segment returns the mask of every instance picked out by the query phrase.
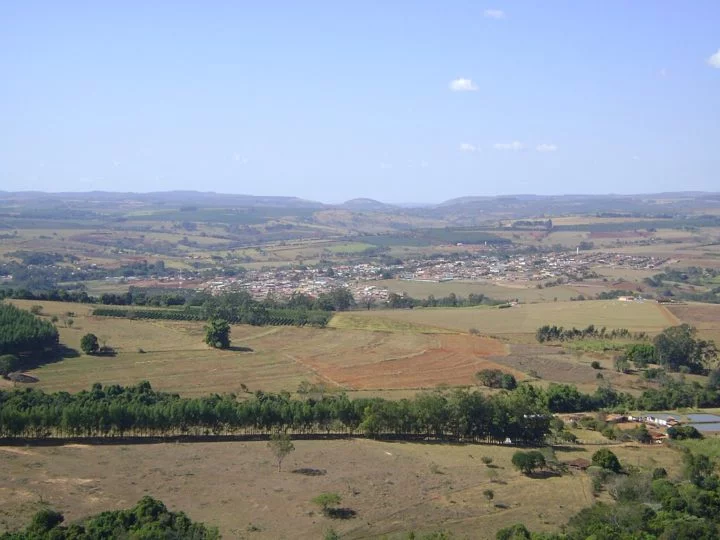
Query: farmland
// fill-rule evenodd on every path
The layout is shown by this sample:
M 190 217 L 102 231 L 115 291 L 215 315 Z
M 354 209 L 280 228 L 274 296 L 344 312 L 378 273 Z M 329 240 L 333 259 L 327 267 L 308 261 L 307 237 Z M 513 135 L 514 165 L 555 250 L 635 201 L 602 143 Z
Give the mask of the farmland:
M 597 327 L 618 328 L 627 328 L 633 331 L 658 332 L 667 326 L 678 322 L 664 307 L 652 302 L 584 301 L 582 302 L 556 302 L 537 304 L 520 304 L 507 309 L 501 309 L 484 307 L 470 308 L 431 308 L 407 310 L 384 310 L 352 313 L 352 317 L 386 318 L 407 323 L 439 327 L 464 332 L 471 328 L 475 328 L 485 335 L 509 336 L 518 335 L 523 336 L 534 335 L 537 328 L 545 324 L 569 327 L 582 327 L 593 324 Z M 347 315 L 341 314 L 335 317 L 343 318 Z
M 184 509 L 191 518 L 219 526 L 224 538 L 319 538 L 330 526 L 351 540 L 413 531 L 447 530 L 462 535 L 484 530 L 483 537 L 492 537 L 497 529 L 521 520 L 534 530 L 557 530 L 572 514 L 593 503 L 590 478 L 583 472 L 542 479 L 525 477 L 515 471 L 509 461 L 514 449 L 500 446 L 374 442 L 369 440 L 342 441 L 299 441 L 279 473 L 264 442 L 171 444 L 125 446 L 1 447 L 0 496 L 3 501 L 0 517 L 0 530 L 21 526 L 43 503 L 64 511 L 69 521 L 104 510 L 128 506 L 147 494 L 163 500 L 171 509 Z M 622 463 L 649 468 L 663 466 L 674 476 L 680 474 L 677 453 L 667 447 L 613 446 Z M 357 512 L 356 519 L 330 520 L 320 515 L 309 499 L 325 491 L 339 493 L 343 505 Z M 580 447 L 558 454 L 559 460 L 587 457 L 599 447 Z M 311 476 L 290 472 L 301 468 L 318 470 Z M 479 458 L 492 457 L 494 468 L 485 467 Z M 483 494 L 486 489 L 494 490 L 494 500 L 489 503 Z M 283 519 L 277 519 L 281 507 Z

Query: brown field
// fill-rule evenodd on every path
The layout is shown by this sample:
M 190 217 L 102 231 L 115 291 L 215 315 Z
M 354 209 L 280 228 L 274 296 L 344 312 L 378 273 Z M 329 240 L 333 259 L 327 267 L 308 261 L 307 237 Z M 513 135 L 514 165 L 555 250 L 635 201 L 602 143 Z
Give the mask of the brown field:
M 715 304 L 689 303 L 680 305 L 668 305 L 667 309 L 681 321 L 697 328 L 700 335 L 706 339 L 713 339 L 720 344 L 720 305 Z
M 64 512 L 68 522 L 106 510 L 129 507 L 146 494 L 161 499 L 173 510 L 184 510 L 191 518 L 218 526 L 224 538 L 317 539 L 332 526 L 347 539 L 375 538 L 411 530 L 420 531 L 447 530 L 462 537 L 493 538 L 498 529 L 520 521 L 537 531 L 557 530 L 573 514 L 594 502 L 587 474 L 575 473 L 545 479 L 524 477 L 514 470 L 510 462 L 514 448 L 498 446 L 376 442 L 367 440 L 340 441 L 295 441 L 296 451 L 286 459 L 279 473 L 264 442 L 135 445 L 123 446 L 0 447 L 0 530 L 12 530 L 27 524 L 32 514 L 46 504 Z M 623 464 L 645 467 L 664 466 L 672 476 L 679 474 L 680 462 L 676 452 L 663 446 L 612 446 Z M 357 512 L 355 519 L 331 520 L 321 515 L 309 500 L 321 492 L 337 492 L 342 498 L 342 505 Z M 556 453 L 559 460 L 589 457 L 599 446 L 589 446 Z M 291 471 L 297 468 L 323 469 L 327 474 L 308 477 Z M 497 468 L 489 469 L 479 461 L 482 456 L 491 456 Z M 487 488 L 496 493 L 492 504 L 482 495 Z M 496 470 L 498 482 L 491 482 L 490 470 Z

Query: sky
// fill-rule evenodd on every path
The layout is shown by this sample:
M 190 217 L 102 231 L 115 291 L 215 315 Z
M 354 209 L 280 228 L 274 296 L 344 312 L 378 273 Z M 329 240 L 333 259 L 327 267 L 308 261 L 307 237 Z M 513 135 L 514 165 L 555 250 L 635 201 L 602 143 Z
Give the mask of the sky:
M 85 191 L 139 191 L 191 190 L 301 197 L 331 203 L 365 196 L 388 202 L 437 202 L 465 195 L 596 193 L 634 193 L 689 190 L 720 191 L 720 2 L 715 0 L 684 2 L 657 0 L 518 1 L 388 0 L 342 1 L 148 1 L 99 2 L 8 0 L 0 3 L 0 190 Z

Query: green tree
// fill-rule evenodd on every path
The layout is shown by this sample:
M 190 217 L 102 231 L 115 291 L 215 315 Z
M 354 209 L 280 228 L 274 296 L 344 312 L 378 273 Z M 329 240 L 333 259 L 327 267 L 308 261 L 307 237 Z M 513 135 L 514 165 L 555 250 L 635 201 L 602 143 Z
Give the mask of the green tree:
M 99 349 L 99 343 L 98 339 L 96 335 L 92 333 L 88 333 L 82 337 L 80 346 L 82 351 L 86 354 L 91 355 L 97 353 Z
M 527 475 L 532 474 L 536 469 L 545 467 L 546 463 L 544 455 L 538 451 L 534 450 L 528 452 L 518 451 L 514 453 L 511 460 L 513 465 L 524 474 Z
M 668 328 L 654 338 L 653 342 L 658 362 L 671 371 L 677 371 L 683 366 L 687 366 L 691 372 L 699 373 L 711 366 L 717 358 L 717 349 L 713 341 L 708 341 L 696 338 L 696 329 L 686 324 Z
M 281 466 L 282 462 L 295 448 L 288 434 L 284 433 L 276 433 L 271 436 L 270 441 L 268 441 L 268 446 L 275 457 L 279 473 L 281 470 Z
M 604 469 L 617 473 L 621 471 L 622 467 L 617 457 L 613 452 L 606 448 L 602 448 L 594 453 L 592 457 L 592 463 Z
M 209 320 L 205 327 L 205 343 L 215 348 L 226 349 L 230 347 L 230 326 L 227 320 L 215 318 L 210 320 Z
M 8 354 L 0 356 L 0 376 L 5 377 L 10 373 L 14 372 L 19 368 L 20 362 L 17 356 Z

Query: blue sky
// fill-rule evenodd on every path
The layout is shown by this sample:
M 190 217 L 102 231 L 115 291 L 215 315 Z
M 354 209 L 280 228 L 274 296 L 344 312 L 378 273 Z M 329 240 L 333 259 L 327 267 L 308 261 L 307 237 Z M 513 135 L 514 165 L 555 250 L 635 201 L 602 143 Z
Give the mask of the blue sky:
M 720 1 L 510 1 L 144 2 L 11 1 L 0 3 L 0 189 L 60 191 L 148 191 L 180 189 L 270 195 L 292 195 L 329 202 L 367 196 L 389 202 L 436 202 L 459 196 L 517 193 L 621 193 L 720 189 Z

